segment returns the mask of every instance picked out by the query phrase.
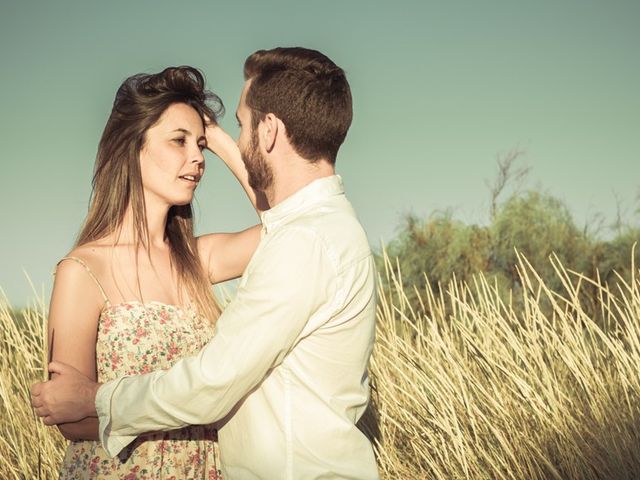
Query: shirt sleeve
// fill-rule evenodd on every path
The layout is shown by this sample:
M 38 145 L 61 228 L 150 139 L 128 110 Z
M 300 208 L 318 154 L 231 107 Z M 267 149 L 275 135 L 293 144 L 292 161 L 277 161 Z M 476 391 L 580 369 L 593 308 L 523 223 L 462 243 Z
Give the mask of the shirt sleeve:
M 329 318 L 334 287 L 335 268 L 327 256 L 321 240 L 314 231 L 298 227 L 285 227 L 265 238 L 253 260 L 245 282 L 241 284 L 233 301 L 226 307 L 217 324 L 216 334 L 197 355 L 180 360 L 170 369 L 143 375 L 120 378 L 101 386 L 96 397 L 96 408 L 100 422 L 99 433 L 102 444 L 109 455 L 115 456 L 139 434 L 150 431 L 171 430 L 193 424 L 208 424 L 222 418 L 275 367 L 280 363 L 294 345 L 309 322 L 317 322 L 319 317 Z

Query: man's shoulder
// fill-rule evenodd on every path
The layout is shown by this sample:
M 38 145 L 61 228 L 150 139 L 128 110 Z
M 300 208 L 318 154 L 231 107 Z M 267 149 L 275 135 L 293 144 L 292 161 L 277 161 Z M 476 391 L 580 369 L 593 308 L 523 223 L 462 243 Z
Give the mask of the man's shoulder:
M 285 225 L 281 226 L 281 235 L 302 241 L 307 241 L 312 238 L 320 242 L 328 255 L 338 266 L 350 263 L 371 255 L 371 249 L 365 232 L 349 202 L 342 196 L 338 196 L 320 207 L 306 212 L 293 219 Z

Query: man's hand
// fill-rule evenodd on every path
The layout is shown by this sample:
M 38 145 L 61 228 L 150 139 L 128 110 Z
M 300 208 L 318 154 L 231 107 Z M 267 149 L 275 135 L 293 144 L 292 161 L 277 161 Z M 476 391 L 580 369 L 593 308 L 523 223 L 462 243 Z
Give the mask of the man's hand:
M 36 414 L 43 419 L 44 424 L 51 425 L 78 421 L 89 416 L 96 416 L 95 403 L 95 397 L 100 384 L 93 381 L 71 366 L 60 362 L 51 362 L 49 366 L 49 373 L 56 374 L 53 379 L 46 382 L 34 384 L 31 389 L 31 402 Z

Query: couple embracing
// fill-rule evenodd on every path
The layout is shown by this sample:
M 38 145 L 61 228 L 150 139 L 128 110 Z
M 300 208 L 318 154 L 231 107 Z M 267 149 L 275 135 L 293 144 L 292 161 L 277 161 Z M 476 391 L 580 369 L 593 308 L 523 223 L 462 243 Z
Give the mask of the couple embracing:
M 120 87 L 98 149 L 90 209 L 74 250 L 59 263 L 50 306 L 49 335 L 52 380 L 32 386 L 32 406 L 47 425 L 56 425 L 70 442 L 61 470 L 61 478 L 122 478 L 327 479 L 377 479 L 378 475 L 372 445 L 356 426 L 369 400 L 367 368 L 374 341 L 375 319 L 375 271 L 370 247 L 333 166 L 352 119 L 351 93 L 344 72 L 322 53 L 304 48 L 278 48 L 254 53 L 244 63 L 245 82 L 236 114 L 241 130 L 236 144 L 215 122 L 223 104 L 205 88 L 203 76 L 191 67 L 169 68 L 158 74 L 130 76 Z M 203 172 L 205 147 L 217 154 L 235 175 L 259 214 L 260 224 L 238 233 L 193 236 L 191 200 Z M 236 295 L 221 314 L 211 290 L 211 284 L 241 276 Z

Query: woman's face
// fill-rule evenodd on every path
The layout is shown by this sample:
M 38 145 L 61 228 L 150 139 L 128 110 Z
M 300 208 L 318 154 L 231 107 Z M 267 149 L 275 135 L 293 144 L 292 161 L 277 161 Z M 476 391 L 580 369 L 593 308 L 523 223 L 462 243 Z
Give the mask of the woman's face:
M 185 205 L 192 201 L 195 189 L 204 172 L 204 161 L 203 150 L 207 144 L 202 119 L 192 106 L 177 102 L 166 109 L 156 124 L 147 130 L 145 143 L 140 153 L 140 162 L 142 181 L 146 202 L 158 201 L 166 206 Z

